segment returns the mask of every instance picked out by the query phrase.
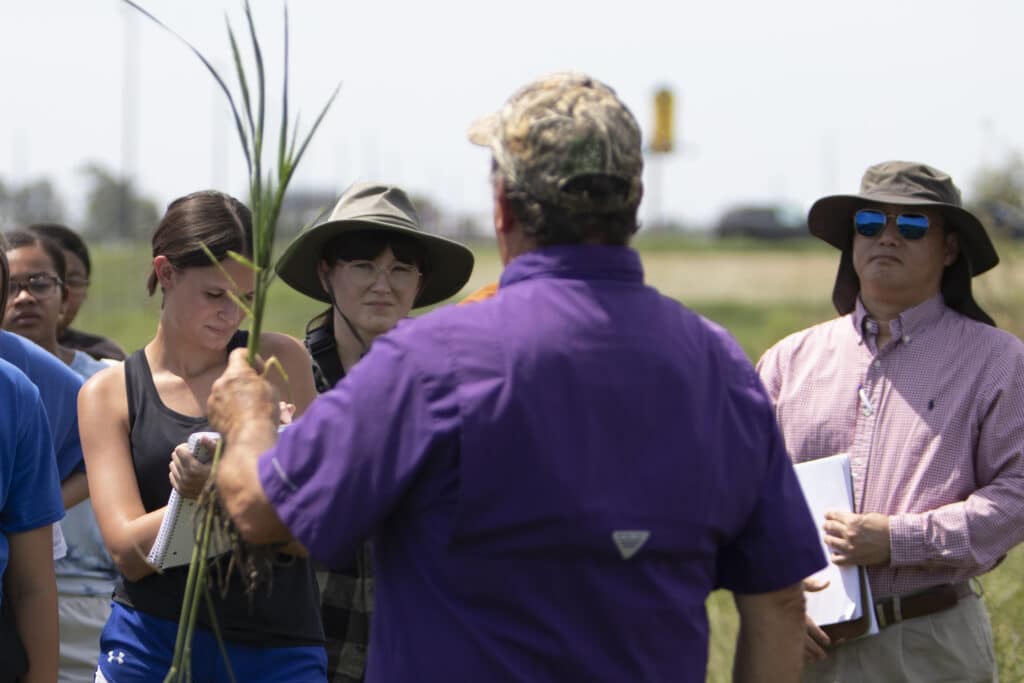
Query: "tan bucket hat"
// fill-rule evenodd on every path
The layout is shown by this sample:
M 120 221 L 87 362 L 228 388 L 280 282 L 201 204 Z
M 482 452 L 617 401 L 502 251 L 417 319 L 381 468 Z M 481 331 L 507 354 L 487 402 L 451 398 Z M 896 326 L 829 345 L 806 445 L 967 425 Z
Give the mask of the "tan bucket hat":
M 370 183 L 356 183 L 346 190 L 327 219 L 296 236 L 275 264 L 276 273 L 292 288 L 315 299 L 326 302 L 330 301 L 317 274 L 317 264 L 325 247 L 334 237 L 349 232 L 372 230 L 399 233 L 414 238 L 425 248 L 430 264 L 430 270 L 414 303 L 415 308 L 442 301 L 456 294 L 467 282 L 473 270 L 474 258 L 469 248 L 459 242 L 425 232 L 421 229 L 415 207 L 404 191 L 395 186 Z
M 948 174 L 921 163 L 902 161 L 887 161 L 869 167 L 862 177 L 860 193 L 855 195 L 830 195 L 817 200 L 808 213 L 809 232 L 842 251 L 841 259 L 833 292 L 833 302 L 838 312 L 845 315 L 854 309 L 860 286 L 852 261 L 853 219 L 854 213 L 868 204 L 879 203 L 922 208 L 934 208 L 941 211 L 948 227 L 958 234 L 960 242 L 960 257 L 944 270 L 941 287 L 947 305 L 976 320 L 995 326 L 994 320 L 976 304 L 971 291 L 971 278 L 998 265 L 998 255 L 984 227 L 977 217 L 963 208 L 961 193 Z

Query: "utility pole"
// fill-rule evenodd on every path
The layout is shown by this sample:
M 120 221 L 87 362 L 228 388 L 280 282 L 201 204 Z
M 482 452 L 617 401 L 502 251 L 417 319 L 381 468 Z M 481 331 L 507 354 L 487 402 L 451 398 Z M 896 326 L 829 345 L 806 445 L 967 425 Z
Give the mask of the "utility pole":
M 138 53 L 136 11 L 131 7 L 123 6 L 123 13 L 122 102 L 120 191 L 117 234 L 124 238 L 133 235 L 135 231 L 132 222 L 131 209 L 132 205 L 131 188 L 136 171 L 137 159 L 138 125 Z

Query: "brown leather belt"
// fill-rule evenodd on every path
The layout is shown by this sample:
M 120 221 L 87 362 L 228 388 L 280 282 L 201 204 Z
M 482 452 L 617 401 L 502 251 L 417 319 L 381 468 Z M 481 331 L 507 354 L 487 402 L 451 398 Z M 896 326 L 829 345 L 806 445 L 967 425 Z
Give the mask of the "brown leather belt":
M 875 610 L 879 627 L 883 628 L 902 621 L 932 614 L 952 608 L 962 599 L 975 593 L 968 582 L 939 586 L 914 593 L 881 599 L 875 602 Z

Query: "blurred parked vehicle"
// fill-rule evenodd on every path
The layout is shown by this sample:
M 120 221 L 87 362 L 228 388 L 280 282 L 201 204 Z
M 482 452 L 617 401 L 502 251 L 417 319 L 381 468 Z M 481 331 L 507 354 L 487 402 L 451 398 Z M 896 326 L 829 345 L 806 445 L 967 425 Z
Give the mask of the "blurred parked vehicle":
M 713 232 L 718 237 L 746 237 L 762 239 L 781 239 L 807 236 L 806 214 L 798 208 L 784 205 L 739 205 L 726 211 L 719 220 Z
M 998 199 L 986 199 L 975 203 L 971 207 L 972 211 L 981 218 L 984 224 L 996 234 L 1015 239 L 1024 239 L 1024 210 L 1014 205 Z

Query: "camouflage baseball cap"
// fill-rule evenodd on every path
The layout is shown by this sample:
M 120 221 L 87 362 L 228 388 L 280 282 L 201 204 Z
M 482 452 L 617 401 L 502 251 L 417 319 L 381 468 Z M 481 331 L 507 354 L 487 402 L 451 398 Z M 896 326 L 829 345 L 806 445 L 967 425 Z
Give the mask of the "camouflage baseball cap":
M 521 88 L 509 98 L 501 110 L 483 117 L 472 124 L 468 133 L 471 142 L 490 148 L 496 163 L 509 179 L 537 200 L 575 212 L 601 213 L 636 208 L 641 198 L 643 161 L 640 130 L 634 117 L 610 87 L 584 74 L 565 72 L 543 77 Z M 622 191 L 595 197 L 583 191 L 574 191 L 575 182 L 595 175 L 621 180 Z

